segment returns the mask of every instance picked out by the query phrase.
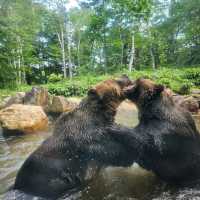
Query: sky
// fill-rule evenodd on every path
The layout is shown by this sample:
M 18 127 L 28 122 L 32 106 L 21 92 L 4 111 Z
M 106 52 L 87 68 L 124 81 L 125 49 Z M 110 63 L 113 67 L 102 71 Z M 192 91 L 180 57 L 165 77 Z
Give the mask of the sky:
M 67 7 L 68 9 L 78 6 L 78 0 L 69 0 L 69 4 L 68 2 Z

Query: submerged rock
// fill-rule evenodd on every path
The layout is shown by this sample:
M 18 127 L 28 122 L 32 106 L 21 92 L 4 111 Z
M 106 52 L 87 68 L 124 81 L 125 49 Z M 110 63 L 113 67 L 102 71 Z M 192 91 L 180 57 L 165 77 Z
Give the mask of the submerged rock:
M 77 105 L 76 103 L 72 103 L 72 102 L 67 100 L 65 97 L 61 96 L 53 96 L 52 101 L 48 106 L 46 109 L 46 112 L 59 113 L 68 112 L 74 109 Z
M 48 125 L 48 119 L 42 108 L 43 107 L 38 106 L 26 105 L 16 104 L 14 104 L 0 111 L 0 123 L 3 129 L 16 131 L 15 130 L 26 133 L 30 133 L 38 131 L 46 130 Z

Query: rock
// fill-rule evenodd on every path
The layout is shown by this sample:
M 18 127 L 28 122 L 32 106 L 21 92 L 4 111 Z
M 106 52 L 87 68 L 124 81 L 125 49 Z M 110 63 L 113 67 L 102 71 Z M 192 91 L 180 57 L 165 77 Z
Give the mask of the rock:
M 74 97 L 69 97 L 66 99 L 70 102 L 75 103 L 73 104 L 77 105 L 81 102 L 82 98 Z
M 200 107 L 200 96 L 196 95 L 195 97 L 195 95 L 191 96 L 192 95 L 188 96 L 182 96 L 174 93 L 169 89 L 166 90 L 166 91 L 168 95 L 172 96 L 175 103 L 182 107 L 183 107 L 192 113 L 198 113 L 198 111 Z
M 200 89 L 193 89 L 191 92 L 191 94 L 197 95 L 195 94 L 200 95 Z
M 199 109 L 200 107 L 200 94 L 193 94 L 192 96 L 199 104 Z
M 8 97 L 4 99 L 0 105 L 0 109 L 6 108 L 7 107 L 13 104 L 23 104 L 24 99 L 25 95 L 25 93 L 23 92 L 19 92 L 17 93 L 13 96 Z
M 31 91 L 30 92 L 26 92 L 24 99 L 24 104 L 29 105 L 36 105 L 44 107 L 48 105 L 48 90 L 44 88 L 40 87 L 33 87 Z
M 16 104 L 14 104 L 0 111 L 0 123 L 2 127 L 3 128 L 7 130 L 15 130 L 26 133 L 30 133 L 38 131 L 46 130 L 46 129 L 48 125 L 48 119 L 42 108 L 43 107 L 38 106 L 26 105 Z
M 127 100 L 123 101 L 120 105 L 117 110 L 117 113 L 115 117 L 115 121 L 119 124 L 123 125 L 124 126 L 130 126 L 128 127 L 132 126 L 133 127 L 137 125 L 138 123 L 138 110 L 135 104 L 129 101 L 130 100 Z
M 198 113 L 199 108 L 199 104 L 198 102 L 194 97 L 190 96 L 189 97 L 185 97 L 184 100 L 180 103 L 180 107 L 181 106 L 185 108 L 192 113 Z
M 70 111 L 74 109 L 77 105 L 77 104 L 71 102 L 66 99 L 65 97 L 61 96 L 53 96 L 52 101 L 52 102 L 49 106 L 48 104 L 48 108 L 45 110 L 48 112 L 57 113 L 61 113 Z
M 173 99 L 176 104 L 183 106 L 182 102 L 183 103 L 184 102 L 185 98 L 184 96 L 178 95 L 173 95 Z
M 200 114 L 194 114 L 196 115 L 192 115 L 194 119 L 198 129 L 200 132 Z

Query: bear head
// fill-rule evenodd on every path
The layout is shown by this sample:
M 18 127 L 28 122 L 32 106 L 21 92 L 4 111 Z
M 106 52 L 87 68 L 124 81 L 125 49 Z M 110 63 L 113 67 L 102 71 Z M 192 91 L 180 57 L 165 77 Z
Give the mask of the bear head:
M 99 102 L 103 103 L 103 104 L 111 107 L 114 109 L 116 109 L 123 100 L 125 100 L 126 97 L 124 93 L 124 89 L 129 86 L 133 83 L 126 75 L 122 75 L 120 78 L 116 79 L 110 79 L 102 82 L 98 84 L 92 88 L 88 91 L 88 96 L 95 99 Z
M 124 93 L 127 97 L 127 98 L 133 102 L 137 105 L 140 106 L 149 104 L 152 101 L 161 95 L 165 89 L 163 85 L 157 84 L 152 81 L 153 80 L 142 78 L 140 78 L 135 81 L 134 81 L 132 85 L 130 85 L 124 89 Z

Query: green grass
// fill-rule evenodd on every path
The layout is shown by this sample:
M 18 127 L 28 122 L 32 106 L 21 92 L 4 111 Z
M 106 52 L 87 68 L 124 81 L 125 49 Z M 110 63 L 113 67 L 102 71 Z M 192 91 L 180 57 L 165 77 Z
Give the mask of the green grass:
M 130 78 L 135 79 L 142 77 L 147 77 L 153 80 L 158 83 L 163 84 L 170 88 L 175 92 L 182 94 L 189 94 L 192 88 L 200 88 L 200 67 L 193 68 L 189 68 L 162 68 L 155 70 L 150 69 L 138 71 L 129 72 L 125 70 L 111 75 L 99 75 L 91 74 L 74 77 L 72 80 L 67 79 L 56 82 L 56 81 L 51 82 L 42 86 L 48 89 L 51 94 L 58 95 L 62 95 L 68 97 L 73 96 L 77 96 L 81 97 L 85 95 L 90 87 L 104 80 L 117 77 L 123 74 L 127 74 Z M 30 90 L 32 86 L 28 86 L 24 85 L 11 90 L 12 89 L 6 89 L 0 90 L 0 99 L 10 95 L 14 94 L 18 91 L 26 91 Z

